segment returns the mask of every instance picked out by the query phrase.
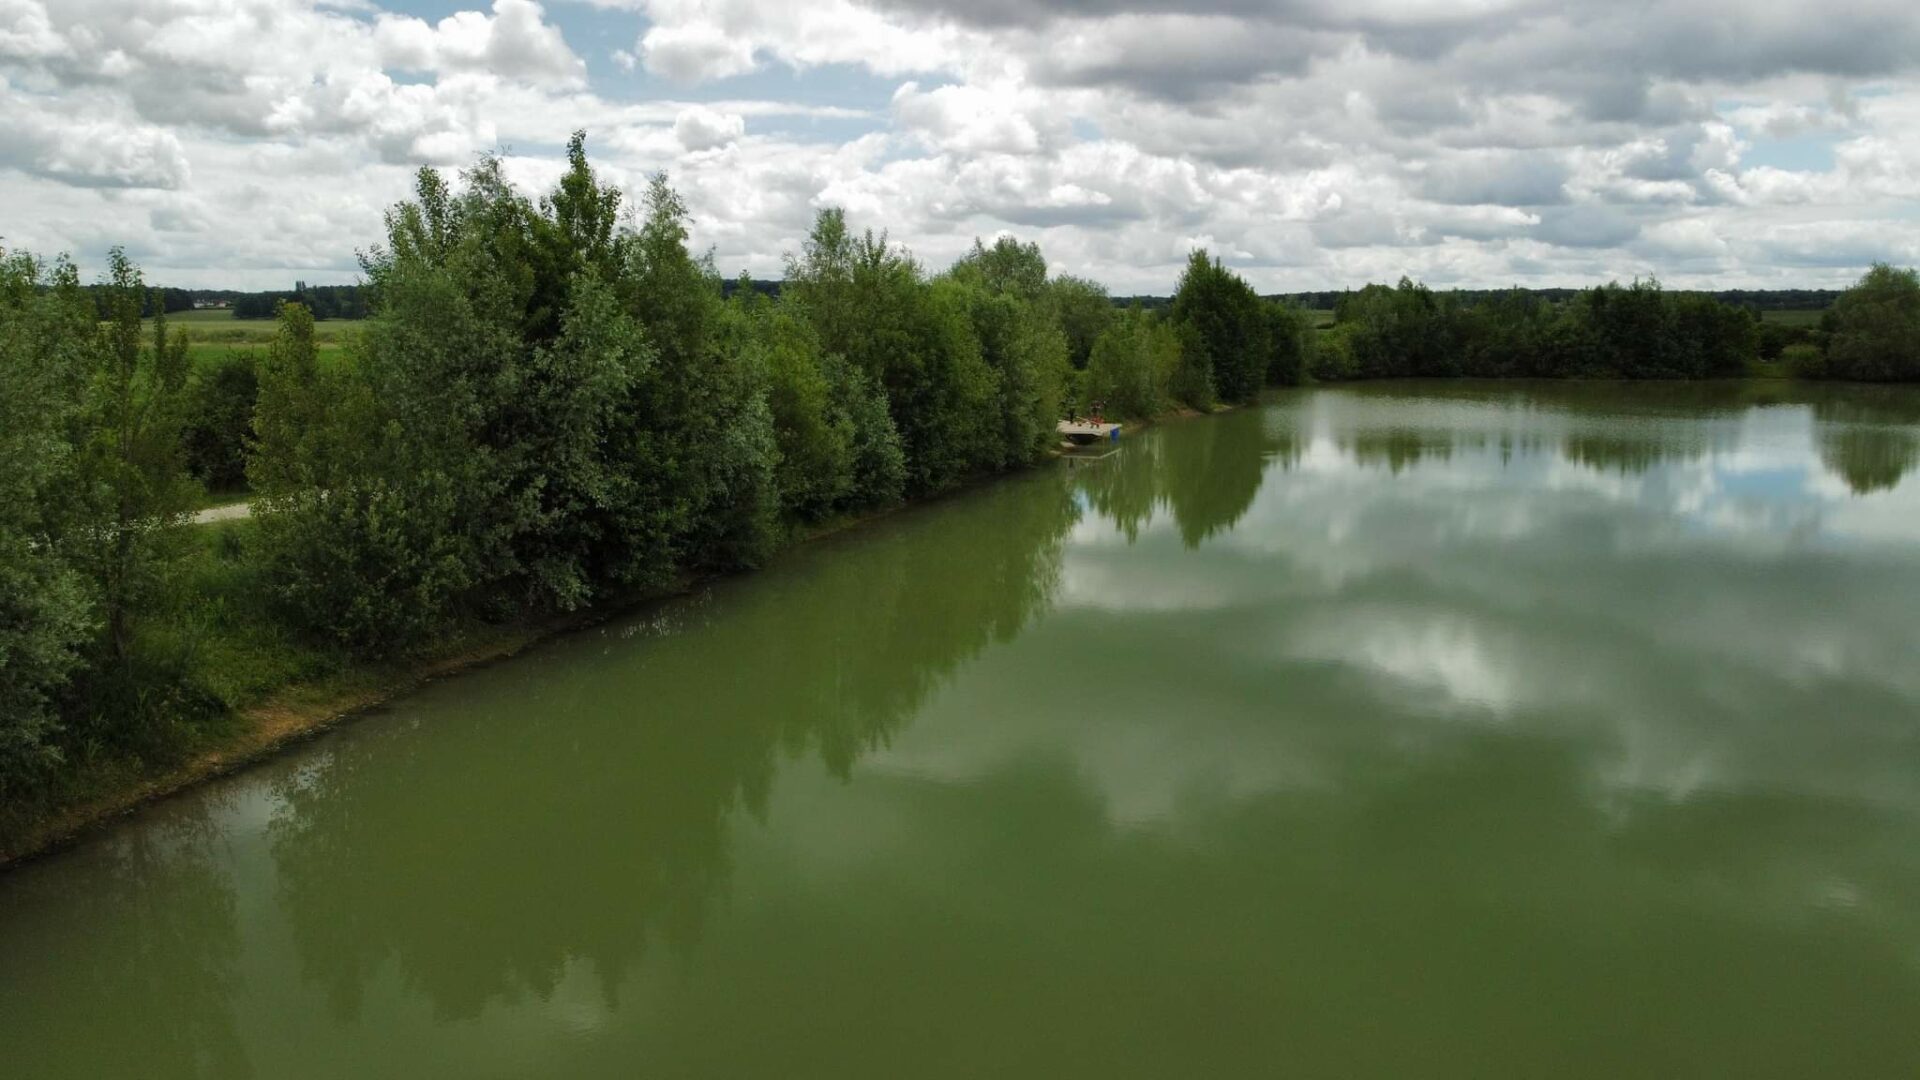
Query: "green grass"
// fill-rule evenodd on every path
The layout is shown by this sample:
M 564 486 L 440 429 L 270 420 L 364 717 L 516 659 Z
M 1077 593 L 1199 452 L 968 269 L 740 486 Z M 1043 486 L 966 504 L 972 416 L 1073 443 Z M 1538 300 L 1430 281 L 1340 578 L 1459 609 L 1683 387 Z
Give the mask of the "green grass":
M 183 610 L 174 615 L 190 627 L 192 666 L 196 681 L 230 708 L 243 708 L 284 685 L 336 673 L 343 666 L 345 658 L 295 637 L 269 609 L 258 559 L 248 557 L 259 541 L 258 525 L 249 519 L 199 526 L 190 531 L 194 550 L 181 569 L 178 594 Z
M 189 360 L 197 370 L 240 352 L 263 356 L 277 333 L 277 320 L 241 320 L 233 318 L 227 310 L 199 309 L 167 316 L 170 327 L 186 333 L 189 344 Z M 362 325 L 359 320 L 328 320 L 315 323 L 315 338 L 322 365 L 338 362 L 344 355 L 348 340 Z M 151 331 L 151 319 L 142 325 Z
M 197 371 L 230 356 L 241 354 L 250 354 L 257 358 L 265 357 L 268 345 L 267 341 L 234 343 L 228 342 L 201 342 L 190 338 L 188 353 L 190 364 Z M 338 363 L 345 355 L 346 347 L 344 343 L 323 343 L 318 345 L 318 359 L 323 367 Z
M 326 680 L 345 669 L 345 656 L 295 637 L 271 611 L 259 560 L 250 556 L 260 534 L 254 522 L 238 521 L 183 530 L 187 553 L 169 569 L 160 610 L 151 612 L 138 623 L 135 654 L 147 675 L 138 698 L 107 695 L 93 705 L 124 705 L 155 694 L 154 715 L 139 723 L 137 735 L 121 745 L 81 738 L 68 748 L 62 767 L 0 799 L 0 858 L 34 847 L 36 833 L 51 825 L 57 832 L 66 809 L 137 794 L 142 784 L 162 776 L 201 751 L 228 747 L 246 729 L 240 710 L 291 684 Z

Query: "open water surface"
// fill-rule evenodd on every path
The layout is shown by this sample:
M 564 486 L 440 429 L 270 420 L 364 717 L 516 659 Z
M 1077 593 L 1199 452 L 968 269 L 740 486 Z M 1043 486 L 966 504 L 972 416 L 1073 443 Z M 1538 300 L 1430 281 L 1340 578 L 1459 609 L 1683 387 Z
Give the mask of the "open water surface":
M 772 566 L 425 690 L 254 770 L 167 802 L 65 851 L 0 876 L 0 1072 L 11 1077 L 1915 1077 L 1920 1065 L 1920 392 L 1723 385 L 1385 384 L 1289 392 L 1258 409 L 1155 427 L 1101 460 L 1074 459 L 892 516 L 784 555 Z

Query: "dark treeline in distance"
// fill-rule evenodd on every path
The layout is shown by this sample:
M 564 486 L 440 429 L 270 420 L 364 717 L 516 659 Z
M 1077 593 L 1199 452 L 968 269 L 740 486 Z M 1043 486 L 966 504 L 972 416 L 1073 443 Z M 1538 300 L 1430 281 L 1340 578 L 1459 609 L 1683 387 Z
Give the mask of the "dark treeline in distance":
M 1814 311 L 1829 308 L 1843 294 L 1836 290 L 1794 289 L 1737 289 L 1710 291 L 1705 294 L 1722 303 L 1759 312 L 1770 311 Z M 1469 305 L 1483 304 L 1511 293 L 1521 293 L 1547 303 L 1565 303 L 1576 299 L 1584 290 L 1576 288 L 1515 288 L 1509 289 L 1459 289 L 1442 291 L 1457 302 Z M 1355 291 L 1348 289 L 1275 294 L 1269 298 L 1313 310 L 1332 310 Z
M 116 251 L 106 282 L 85 287 L 71 263 L 0 252 L 0 575 L 0 840 L 62 801 L 149 774 L 229 730 L 235 710 L 286 684 L 420 656 L 488 627 L 521 626 L 701 574 L 755 566 L 796 535 L 1035 462 L 1055 448 L 1057 418 L 1094 409 L 1125 419 L 1251 401 L 1265 385 L 1402 375 L 1712 376 L 1743 373 L 1758 339 L 1750 312 L 1648 283 L 1590 289 L 1559 302 L 1513 292 L 1470 303 L 1405 281 L 1344 296 L 1333 328 L 1316 333 L 1301 306 L 1268 300 L 1206 252 L 1194 252 L 1166 307 L 1118 306 L 1097 283 L 1050 273 L 1038 246 L 1000 237 L 937 273 L 833 208 L 821 212 L 777 289 L 745 279 L 731 286 L 688 247 L 687 208 L 661 175 L 629 218 L 620 191 L 597 178 L 576 134 L 565 175 L 538 199 L 512 188 L 492 158 L 449 180 L 423 169 L 413 198 L 387 212 L 385 242 L 362 256 L 365 285 L 278 302 L 276 335 L 260 359 L 200 367 L 135 267 Z M 1836 305 L 1820 335 L 1819 372 L 1837 378 L 1912 379 L 1920 352 L 1920 289 L 1911 273 L 1878 268 Z M 252 520 L 200 529 L 188 523 L 205 490 L 244 482 L 255 495 Z M 369 317 L 323 360 L 314 307 L 326 296 L 364 304 Z
M 1521 293 L 1499 295 L 1479 303 L 1466 302 L 1404 279 L 1395 287 L 1374 285 L 1343 298 L 1335 310 L 1335 326 L 1320 336 L 1311 370 L 1320 379 L 1477 376 L 1506 377 L 1710 378 L 1742 375 L 1757 351 L 1757 322 L 1749 313 L 1720 303 L 1703 294 L 1668 292 L 1652 281 L 1607 285 L 1582 292 L 1566 303 L 1552 303 Z
M 139 299 L 140 315 L 148 317 L 191 310 L 195 308 L 196 293 L 191 290 L 167 287 L 154 287 L 146 290 Z M 103 322 L 113 318 L 114 307 L 122 300 L 110 284 L 96 284 L 83 287 L 94 306 L 96 317 Z
M 1334 309 L 1334 324 L 1314 337 L 1307 373 L 1319 380 L 1410 377 L 1716 378 L 1746 375 L 1753 360 L 1787 360 L 1798 376 L 1866 381 L 1920 380 L 1920 281 L 1913 271 L 1876 266 L 1825 312 L 1816 328 L 1788 328 L 1762 323 L 1751 309 L 1725 304 L 1709 294 L 1665 290 L 1654 280 L 1594 287 L 1557 302 L 1524 290 L 1487 294 L 1476 300 L 1463 293 L 1439 293 L 1404 278 L 1395 288 L 1377 284 L 1342 296 Z
M 339 319 L 362 319 L 370 314 L 367 291 L 359 285 L 335 286 L 314 286 L 301 283 L 291 292 L 273 292 L 237 293 L 223 298 L 230 306 L 233 317 L 240 319 L 271 319 L 277 317 L 280 305 L 284 303 L 297 303 L 306 308 L 316 320 Z

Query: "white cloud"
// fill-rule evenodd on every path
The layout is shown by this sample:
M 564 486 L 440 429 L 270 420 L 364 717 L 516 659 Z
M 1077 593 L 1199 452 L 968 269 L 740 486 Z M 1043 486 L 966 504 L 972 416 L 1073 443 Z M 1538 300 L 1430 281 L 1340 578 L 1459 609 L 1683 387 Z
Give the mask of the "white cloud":
M 752 71 L 756 67 L 754 43 L 750 40 L 731 36 L 717 24 L 705 20 L 671 25 L 655 25 L 640 40 L 640 54 L 649 70 L 680 82 L 695 82 L 719 79 Z
M 1066 134 L 1066 125 L 1047 115 L 1041 103 L 1023 94 L 1017 86 L 943 85 L 926 91 L 912 81 L 902 84 L 891 102 L 897 123 L 904 131 L 916 135 L 929 149 L 960 154 L 1002 153 L 1033 154 L 1060 143 Z
M 937 265 L 980 236 L 1009 231 L 1041 241 L 1055 267 L 1100 278 L 1119 292 L 1167 291 L 1189 244 L 1211 244 L 1264 290 L 1338 287 L 1408 273 L 1442 285 L 1567 284 L 1655 271 L 1673 285 L 1840 285 L 1872 260 L 1920 251 L 1920 22 L 1884 0 L 1748 5 L 1712 0 L 1657 11 L 1502 0 L 1428 3 L 1082 0 L 1044 6 L 1010 0 L 545 0 L 476 0 L 436 21 L 388 10 L 385 0 L 0 0 L 0 175 L 13 198 L 9 234 L 95 258 L 112 238 L 162 254 L 184 274 L 227 258 L 241 275 L 323 263 L 350 277 L 353 249 L 377 238 L 380 210 L 418 164 L 457 166 L 497 147 L 531 147 L 514 175 L 547 177 L 567 132 L 585 126 L 598 164 L 624 183 L 665 167 L 688 195 L 700 244 L 714 244 L 724 269 L 776 273 L 817 207 L 835 202 Z M 198 225 L 227 205 L 272 206 L 275 198 L 301 203 L 266 237 Z M 683 83 L 685 100 L 660 100 L 647 76 Z M 573 45 L 612 61 L 591 72 Z M 597 36 L 569 43 L 581 14 Z M 555 21 L 556 4 L 584 6 Z
M 491 17 L 476 11 L 460 11 L 430 26 L 422 19 L 381 15 L 374 26 L 380 66 L 421 71 L 483 71 L 496 76 L 577 86 L 583 82 L 585 64 L 570 49 L 557 29 L 544 21 L 543 7 L 531 0 L 494 0 Z
M 13 59 L 46 60 L 65 55 L 68 51 L 67 41 L 54 31 L 44 4 L 41 0 L 0 0 L 0 57 Z
M 114 188 L 178 188 L 186 182 L 191 171 L 179 139 L 170 131 L 129 120 L 117 121 L 39 101 L 12 92 L 0 82 L 0 167 L 9 167 L 51 181 L 83 187 Z
M 683 110 L 675 120 L 673 127 L 675 137 L 684 148 L 690 151 L 710 150 L 734 142 L 743 136 L 745 129 L 744 119 L 738 113 L 723 113 L 699 104 Z

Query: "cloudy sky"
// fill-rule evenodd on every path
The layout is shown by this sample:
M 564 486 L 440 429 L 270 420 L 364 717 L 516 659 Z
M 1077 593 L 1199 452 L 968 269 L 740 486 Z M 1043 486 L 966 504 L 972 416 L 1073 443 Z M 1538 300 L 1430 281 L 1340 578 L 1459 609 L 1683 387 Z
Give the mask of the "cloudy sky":
M 1920 18 L 1909 0 L 1623 0 L 1061 0 L 0 0 L 0 244 L 72 254 L 93 271 L 110 244 L 124 244 L 161 284 L 261 288 L 355 279 L 354 250 L 378 240 L 381 208 L 402 196 L 417 165 L 457 166 L 498 150 L 516 180 L 545 187 L 570 129 L 586 127 L 596 161 L 629 189 L 665 168 L 695 210 L 695 243 L 714 249 L 722 272 L 776 276 L 819 206 L 844 205 L 855 224 L 886 228 L 930 265 L 944 265 L 975 237 L 1007 232 L 1040 241 L 1055 269 L 1092 276 L 1119 293 L 1168 291 L 1189 248 L 1209 246 L 1266 292 L 1334 288 L 1411 274 L 1441 286 L 1577 284 L 1654 272 L 1673 285 L 1839 286 L 1877 259 L 1920 264 Z

